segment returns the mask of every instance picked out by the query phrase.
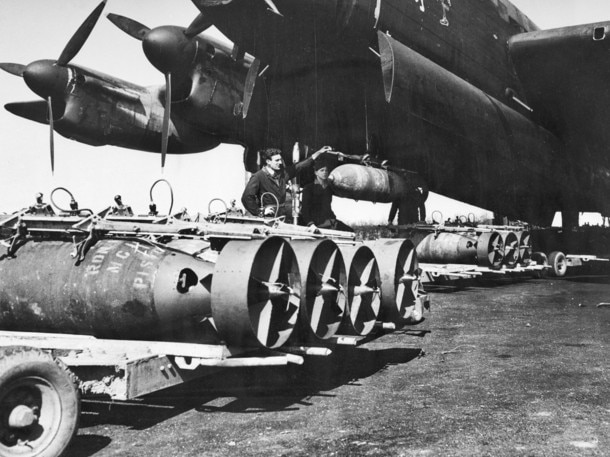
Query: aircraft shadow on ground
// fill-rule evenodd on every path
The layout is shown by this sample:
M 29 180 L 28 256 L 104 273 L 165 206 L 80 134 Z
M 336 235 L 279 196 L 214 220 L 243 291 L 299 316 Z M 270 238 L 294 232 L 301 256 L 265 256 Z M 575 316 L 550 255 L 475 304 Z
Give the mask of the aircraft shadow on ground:
M 392 348 L 375 350 L 363 348 L 338 348 L 330 357 L 309 357 L 303 366 L 294 365 L 275 367 L 225 369 L 209 376 L 147 396 L 140 400 L 123 403 L 119 402 L 89 401 L 83 402 L 80 428 L 104 425 L 121 425 L 136 430 L 146 429 L 189 410 L 194 410 L 204 413 L 254 413 L 295 410 L 313 404 L 316 397 L 336 395 L 331 390 L 346 384 L 358 386 L 359 381 L 385 369 L 392 365 L 407 363 L 421 355 L 421 349 L 405 348 Z M 78 447 L 79 455 L 89 455 L 85 449 L 91 448 L 93 453 L 99 451 L 98 446 L 107 447 L 103 436 L 91 435 L 79 435 L 75 440 L 74 446 Z

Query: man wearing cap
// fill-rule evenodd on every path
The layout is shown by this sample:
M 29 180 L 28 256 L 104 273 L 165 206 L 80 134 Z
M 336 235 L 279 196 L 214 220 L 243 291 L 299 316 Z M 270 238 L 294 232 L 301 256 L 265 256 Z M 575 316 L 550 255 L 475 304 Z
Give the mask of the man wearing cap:
M 290 221 L 292 217 L 292 210 L 291 205 L 286 205 L 286 185 L 289 180 L 296 176 L 297 172 L 313 164 L 320 154 L 331 151 L 330 146 L 325 146 L 315 152 L 308 158 L 295 164 L 284 167 L 280 149 L 268 148 L 258 151 L 264 164 L 261 170 L 252 175 L 243 192 L 241 201 L 246 210 L 254 216 L 283 216 Z
M 326 161 L 320 159 L 314 163 L 314 171 L 315 177 L 314 182 L 308 184 L 303 188 L 302 201 L 302 209 L 301 214 L 304 224 L 313 228 L 318 228 L 348 231 L 354 231 L 348 225 L 337 219 L 332 209 L 332 192 L 328 184 L 329 166 Z

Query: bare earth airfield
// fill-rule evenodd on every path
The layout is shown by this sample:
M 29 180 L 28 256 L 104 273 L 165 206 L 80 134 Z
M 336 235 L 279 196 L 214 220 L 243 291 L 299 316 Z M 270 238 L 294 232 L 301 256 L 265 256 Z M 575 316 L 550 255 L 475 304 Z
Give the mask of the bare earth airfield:
M 85 144 L 108 144 L 143 151 L 169 152 L 167 177 L 189 199 L 186 206 L 211 201 L 204 192 L 222 191 L 199 173 L 203 167 L 173 152 L 201 152 L 228 138 L 253 153 L 239 158 L 239 171 L 223 173 L 214 163 L 208 166 L 227 185 L 234 174 L 241 194 L 243 165 L 253 170 L 256 150 L 270 140 L 286 153 L 297 143 L 333 146 L 361 168 L 385 146 L 390 166 L 406 173 L 413 163 L 424 172 L 432 190 L 484 207 L 524 210 L 514 220 L 555 213 L 552 204 L 568 196 L 564 210 L 577 226 L 579 214 L 594 208 L 609 211 L 610 171 L 606 75 L 596 58 L 569 60 L 596 46 L 597 57 L 610 54 L 610 22 L 592 28 L 583 48 L 576 28 L 564 32 L 576 42 L 571 53 L 545 47 L 540 54 L 567 58 L 554 66 L 538 65 L 543 59 L 530 58 L 537 35 L 524 15 L 510 16 L 503 0 L 425 0 L 360 1 L 372 5 L 370 18 L 351 1 L 337 0 L 337 23 L 347 27 L 339 40 L 329 32 L 318 50 L 318 39 L 329 27 L 312 28 L 313 47 L 298 45 L 311 23 L 302 20 L 279 27 L 282 18 L 273 1 L 260 2 L 256 22 L 248 13 L 253 2 L 194 0 L 186 20 L 164 16 L 173 8 L 121 6 L 112 17 L 122 33 L 105 21 L 95 27 L 104 51 L 92 52 L 92 67 L 106 69 L 100 58 L 124 46 L 130 59 L 142 54 L 133 39 L 155 44 L 153 29 L 187 42 L 195 56 L 174 69 L 163 65 L 153 73 L 157 86 L 138 87 L 71 63 L 72 58 L 95 43 L 66 22 L 58 49 L 67 46 L 58 59 L 40 61 L 24 52 L 30 43 L 16 35 L 4 41 L 25 43 L 15 56 L 6 55 L 0 67 L 13 76 L 1 88 L 16 115 L 50 126 L 51 142 L 46 130 L 12 135 L 12 124 L 1 122 L 7 158 L 0 170 L 0 192 L 9 211 L 12 200 L 62 183 L 96 208 L 116 194 L 147 196 L 142 183 L 158 173 L 159 156 L 110 148 L 90 153 L 84 167 L 82 145 L 59 137 L 81 138 Z M 610 456 L 610 270 L 608 262 L 595 269 L 570 269 L 566 277 L 542 279 L 526 276 L 426 284 L 432 307 L 422 323 L 404 327 L 355 347 L 333 346 L 332 356 L 307 356 L 303 365 L 213 369 L 205 377 L 126 402 L 83 396 L 78 431 L 64 455 L 75 457 L 108 456 Z M 230 49 L 209 44 L 215 41 L 181 29 L 157 27 L 166 20 L 184 25 L 194 17 L 193 3 L 209 9 L 244 5 L 243 27 L 227 23 L 238 39 Z M 248 60 L 238 44 L 259 24 L 261 58 Z M 23 417 L 9 427 L 36 431 L 33 408 L 8 400 Z M 179 135 L 177 127 L 219 122 L 214 135 Z M 531 95 L 540 91 L 558 104 L 532 96 L 532 109 L 512 87 L 528 81 Z M 352 30 L 374 17 L 373 50 Z M 58 132 L 57 174 L 49 177 L 47 161 L 39 153 L 48 150 L 55 166 L 54 131 Z M 85 248 L 94 238 L 96 220 L 83 236 L 76 264 L 87 259 Z M 39 94 L 39 101 L 23 102 L 13 92 L 16 83 Z M 23 254 L 21 232 L 12 233 L 7 257 Z M 392 11 L 408 11 L 418 27 L 406 28 L 400 41 L 400 16 Z M 25 30 L 17 2 L 4 14 Z M 446 64 L 446 68 L 410 49 L 414 44 Z M 135 72 L 151 65 L 130 60 L 119 65 Z M 281 291 L 269 272 L 269 281 L 258 280 L 271 293 Z M 33 20 L 58 28 L 41 9 Z M 522 62 L 522 82 L 506 58 Z M 66 249 L 77 243 L 64 232 L 58 238 Z M 405 270 L 395 276 L 419 283 L 420 277 Z M 301 49 L 304 53 L 276 52 L 275 42 L 288 44 L 285 50 Z M 111 117 L 127 105 L 130 122 Z M 238 274 L 219 296 L 245 282 Z M 456 58 L 467 43 L 476 44 L 465 59 Z M 212 83 L 204 70 L 225 70 Z M 405 187 L 422 190 L 420 181 L 404 179 Z M 364 71 L 345 66 L 357 56 Z M 389 177 L 386 160 L 372 164 Z M 528 35 L 512 41 L 515 52 L 507 56 L 510 36 Z M 560 135 L 569 153 L 556 154 Z M 17 440 L 17 455 L 29 445 L 28 440 Z M 67 81 L 56 94 L 57 75 Z M 360 21 L 347 21 L 353 12 L 363 14 Z M 45 231 L 38 241 L 57 241 Z M 31 21 L 29 30 L 39 30 L 38 42 L 43 28 Z M 300 68 L 316 69 L 294 79 Z M 122 243 L 127 236 L 120 230 L 113 235 Z M 216 11 L 219 24 L 230 15 Z M 233 302 L 245 309 L 241 294 Z M 484 11 L 473 21 L 469 11 Z M 335 195 L 365 201 L 360 195 Z M 129 199 L 136 208 L 148 203 Z M 51 286 L 62 287 L 57 274 Z M 547 81 L 559 73 L 555 87 Z M 171 311 L 186 309 L 176 302 Z M 15 274 L 20 286 L 25 275 Z M 381 9 L 382 3 L 397 7 Z
M 610 286 L 607 275 L 588 275 L 558 279 L 532 279 L 519 282 L 492 282 L 468 284 L 462 289 L 440 287 L 432 290 L 433 304 L 425 322 L 406 331 L 389 334 L 354 351 L 337 352 L 327 360 L 310 360 L 303 366 L 290 370 L 267 369 L 226 372 L 159 393 L 134 404 L 84 402 L 80 429 L 67 454 L 73 456 L 120 456 L 325 455 L 456 455 L 523 456 L 606 455 L 610 446 L 610 387 L 608 353 L 610 342 L 610 309 L 598 304 L 610 302 Z

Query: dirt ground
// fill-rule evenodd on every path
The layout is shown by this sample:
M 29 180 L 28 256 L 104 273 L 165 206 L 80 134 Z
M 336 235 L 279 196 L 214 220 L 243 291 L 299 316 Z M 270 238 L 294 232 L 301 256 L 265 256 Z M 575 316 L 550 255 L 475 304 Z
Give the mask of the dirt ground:
M 610 277 L 586 276 L 560 279 L 534 279 L 470 284 L 461 289 L 450 287 L 430 288 L 433 309 L 421 325 L 387 335 L 354 350 L 336 350 L 332 357 L 309 359 L 303 367 L 227 371 L 126 405 L 84 401 L 80 432 L 69 449 L 68 456 L 310 456 L 569 456 L 610 455 L 610 308 L 596 305 L 610 302 Z

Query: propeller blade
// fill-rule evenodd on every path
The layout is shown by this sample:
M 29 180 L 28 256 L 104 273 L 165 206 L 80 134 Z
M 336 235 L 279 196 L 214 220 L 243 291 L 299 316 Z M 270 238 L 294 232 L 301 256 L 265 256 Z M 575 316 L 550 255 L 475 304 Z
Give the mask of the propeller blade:
M 279 10 L 272 0 L 264 0 L 267 5 L 269 10 L 275 14 L 276 14 L 283 17 Z
M 126 17 L 111 13 L 106 16 L 111 22 L 121 30 L 136 39 L 142 41 L 147 33 L 152 29 L 132 19 Z
M 15 63 L 0 63 L 0 68 L 5 71 L 11 74 L 18 76 L 23 76 L 23 73 L 26 67 L 26 65 L 19 64 Z
M 247 116 L 253 93 L 260 66 L 260 59 L 255 59 L 252 63 L 248 71 L 245 84 L 244 93 L 242 113 L 243 120 Z
M 165 161 L 167 152 L 169 135 L 169 125 L 171 113 L 171 73 L 166 73 L 165 78 L 166 82 L 165 105 L 163 120 L 162 131 L 161 163 L 163 169 L 165 165 Z
M 69 41 L 65 47 L 57 61 L 57 65 L 64 66 L 72 60 L 80 50 L 86 41 L 100 16 L 107 0 L 103 0 L 84 21 Z
M 6 110 L 15 115 L 22 117 L 26 119 L 44 124 L 48 124 L 48 109 L 46 100 L 38 100 L 34 101 L 22 102 L 9 103 L 4 106 Z
M 207 18 L 201 12 L 192 22 L 184 32 L 185 36 L 192 38 L 198 35 L 213 25 L 212 21 Z
M 53 117 L 52 98 L 49 96 L 47 100 L 48 108 L 48 114 L 50 130 L 50 152 L 51 166 L 52 174 L 54 174 L 54 128 Z

